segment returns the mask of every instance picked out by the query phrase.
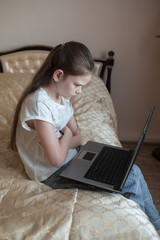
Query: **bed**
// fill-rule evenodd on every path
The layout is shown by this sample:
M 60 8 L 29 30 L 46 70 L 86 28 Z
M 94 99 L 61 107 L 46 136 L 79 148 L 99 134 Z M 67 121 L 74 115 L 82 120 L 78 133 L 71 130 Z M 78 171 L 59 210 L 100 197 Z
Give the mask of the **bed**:
M 107 239 L 111 240 L 130 239 L 159 239 L 156 231 L 153 225 L 149 222 L 148 217 L 144 214 L 136 203 L 118 194 L 75 189 L 60 189 L 54 190 L 47 186 L 28 179 L 18 153 L 13 151 L 9 147 L 9 140 L 14 111 L 18 100 L 23 90 L 31 80 L 34 74 L 40 66 L 48 54 L 52 47 L 48 46 L 28 46 L 12 51 L 0 52 L 0 57 L 1 63 L 0 72 L 0 240 L 20 240 L 24 239 L 35 240 L 69 240 L 94 240 Z M 121 146 L 118 136 L 116 115 L 111 96 L 105 85 L 106 81 L 102 80 L 107 64 L 106 59 L 95 59 L 96 71 L 89 84 L 85 86 L 81 94 L 75 97 L 72 102 L 78 124 L 81 130 L 83 140 L 83 144 L 90 140 L 97 141 L 117 146 Z

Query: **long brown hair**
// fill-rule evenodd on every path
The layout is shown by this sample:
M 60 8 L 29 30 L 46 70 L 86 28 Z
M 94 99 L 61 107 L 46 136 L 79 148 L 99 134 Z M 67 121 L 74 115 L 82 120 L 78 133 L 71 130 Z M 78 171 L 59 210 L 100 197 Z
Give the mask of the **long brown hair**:
M 94 70 L 94 61 L 90 52 L 86 46 L 81 43 L 80 43 L 72 41 L 59 45 L 52 50 L 38 71 L 33 78 L 32 82 L 31 83 L 25 90 L 22 95 L 17 105 L 14 117 L 11 135 L 11 140 L 10 144 L 12 149 L 16 151 L 16 130 L 18 122 L 18 119 L 22 104 L 27 95 L 31 94 L 32 93 L 41 87 L 49 86 L 52 80 L 54 71 L 58 69 L 64 70 L 63 71 L 65 76 L 69 75 L 73 75 L 77 76 L 80 75 L 84 75 L 90 72 L 92 73 Z

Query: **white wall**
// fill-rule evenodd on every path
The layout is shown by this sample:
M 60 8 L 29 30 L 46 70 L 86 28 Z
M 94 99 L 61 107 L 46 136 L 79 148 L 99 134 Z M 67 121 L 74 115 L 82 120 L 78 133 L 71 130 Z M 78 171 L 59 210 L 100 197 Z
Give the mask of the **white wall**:
M 156 103 L 156 108 L 147 137 L 148 141 L 160 141 L 160 66 L 160 38 L 155 38 L 155 34 L 160 34 L 160 0 L 111 0 L 46 0 L 0 0 L 0 51 L 31 44 L 43 44 L 54 45 L 71 40 L 76 40 L 82 42 L 88 46 L 94 57 L 102 57 L 111 49 L 115 51 L 115 66 L 112 73 L 112 96 L 117 115 L 119 128 L 120 139 L 135 140 L 139 134 L 149 111 L 153 103 Z

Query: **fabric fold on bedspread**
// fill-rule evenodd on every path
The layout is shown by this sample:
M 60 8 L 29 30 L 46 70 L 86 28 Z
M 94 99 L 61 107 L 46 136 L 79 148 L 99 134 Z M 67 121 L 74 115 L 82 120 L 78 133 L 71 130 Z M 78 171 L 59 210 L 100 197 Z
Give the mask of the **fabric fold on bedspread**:
M 13 114 L 18 100 L 23 90 L 31 80 L 33 76 L 32 74 L 0 74 L 0 239 L 37 240 L 98 240 L 102 239 L 117 240 L 123 239 L 127 240 L 134 239 L 157 240 L 159 239 L 156 231 L 153 226 L 137 204 L 129 200 L 118 194 L 113 194 L 105 192 L 98 192 L 74 189 L 58 189 L 54 190 L 48 186 L 29 180 L 24 170 L 24 167 L 17 152 L 13 152 L 8 146 L 11 128 L 11 123 L 13 119 Z M 97 141 L 117 146 L 121 146 L 117 134 L 117 127 L 116 116 L 111 98 L 105 87 L 102 80 L 97 77 L 93 77 L 89 84 L 84 87 L 82 94 L 75 97 L 72 101 L 76 119 L 77 119 L 83 138 L 83 144 L 89 140 Z
M 72 230 L 70 234 L 70 240 L 81 239 L 92 239 L 90 236 L 94 236 L 93 239 L 144 239 L 150 239 L 148 236 L 152 237 L 156 239 L 156 233 L 154 236 L 154 229 L 148 225 L 148 217 L 142 212 L 137 204 L 131 200 L 127 200 L 118 194 L 103 192 L 95 192 L 85 191 L 79 191 L 78 193 L 77 200 L 75 204 L 74 213 L 73 217 Z M 139 232 L 143 233 L 140 237 Z
M 69 239 L 70 232 L 74 207 L 77 195 L 77 190 L 57 190 L 53 191 L 49 188 L 41 187 L 32 182 L 32 187 L 30 187 L 31 182 L 21 180 L 21 181 L 14 179 L 12 183 L 8 183 L 6 178 L 5 180 L 9 185 L 9 189 L 6 188 L 5 191 L 4 197 L 1 201 L 1 205 L 0 228 L 0 239 L 8 239 L 14 239 L 16 235 L 16 239 L 24 239 L 56 239 L 60 240 L 65 239 Z

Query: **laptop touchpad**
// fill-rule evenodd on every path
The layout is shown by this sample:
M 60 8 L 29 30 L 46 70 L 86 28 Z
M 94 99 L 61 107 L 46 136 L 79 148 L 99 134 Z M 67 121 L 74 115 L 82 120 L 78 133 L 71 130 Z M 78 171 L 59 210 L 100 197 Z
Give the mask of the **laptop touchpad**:
M 84 156 L 83 155 L 82 159 L 92 161 L 96 154 L 97 153 L 87 152 L 86 152 Z

